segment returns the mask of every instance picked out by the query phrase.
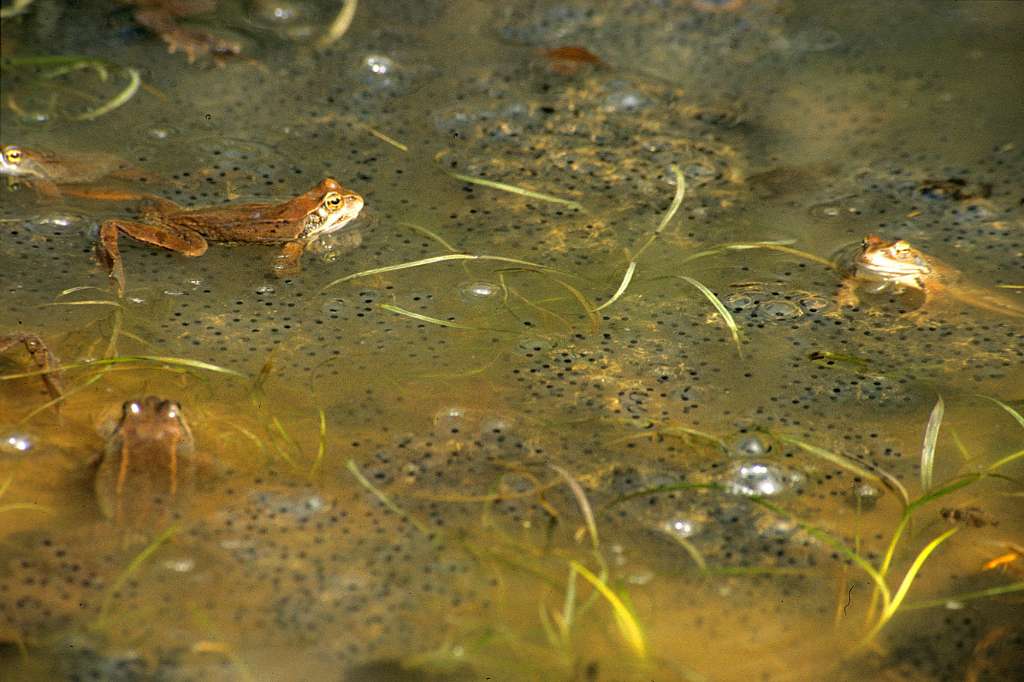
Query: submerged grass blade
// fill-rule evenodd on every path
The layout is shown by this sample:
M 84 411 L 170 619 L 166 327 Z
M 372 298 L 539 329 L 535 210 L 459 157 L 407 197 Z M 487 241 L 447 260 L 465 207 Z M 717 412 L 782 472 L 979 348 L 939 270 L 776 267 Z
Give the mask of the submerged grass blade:
M 321 471 L 323 461 L 326 451 L 326 440 L 327 429 L 325 413 L 322 407 L 318 408 L 319 418 L 319 435 L 317 455 L 310 470 L 310 478 L 316 475 Z
M 27 502 L 22 502 L 20 503 L 12 503 L 0 505 L 0 514 L 12 511 L 34 511 L 44 513 L 50 515 L 55 515 L 56 512 L 51 508 L 40 504 Z
M 635 617 L 618 595 L 602 580 L 577 561 L 573 560 L 569 564 L 600 593 L 611 606 L 617 624 L 623 637 L 638 658 L 645 659 L 647 654 L 645 637 Z
M 559 272 L 553 268 L 524 260 L 499 256 L 452 253 L 397 264 L 389 266 L 384 266 L 354 273 L 332 281 L 322 287 L 322 291 L 347 281 L 368 276 L 424 266 L 442 262 L 453 261 L 479 260 L 511 263 L 553 272 Z
M 180 531 L 180 526 L 175 524 L 170 526 L 157 536 L 141 551 L 137 554 L 111 585 L 101 605 L 100 611 L 94 626 L 102 628 L 109 616 L 115 597 L 125 584 L 156 551 L 174 535 Z
M 782 441 L 799 447 L 807 452 L 858 475 L 873 481 L 898 493 L 902 500 L 905 507 L 910 503 L 909 495 L 905 487 L 895 477 L 880 469 L 871 470 L 861 465 L 851 458 L 829 451 L 825 449 L 799 440 L 783 434 L 772 434 Z
M 663 231 L 673 218 L 679 209 L 684 198 L 686 189 L 685 176 L 677 165 L 673 164 L 669 167 L 675 177 L 675 194 L 668 210 L 654 231 L 634 254 L 633 259 L 635 261 L 649 248 Z
M 344 36 L 349 29 L 353 21 L 357 8 L 358 3 L 357 0 L 345 0 L 345 4 L 333 20 L 326 33 L 317 42 L 317 48 L 322 49 L 328 47 Z
M 450 176 L 461 181 L 528 197 L 551 203 L 555 203 L 565 205 L 570 208 L 582 211 L 584 207 L 578 202 L 504 183 L 467 175 L 451 172 L 447 172 Z
M 380 131 L 366 124 L 360 124 L 363 129 L 378 139 L 404 152 L 408 152 L 408 146 L 400 142 Z
M 940 395 L 931 412 L 926 428 L 922 450 L 920 471 L 922 490 L 926 493 L 932 488 L 935 451 L 939 432 L 944 413 L 944 401 Z
M 897 612 L 901 605 L 921 568 L 930 555 L 946 540 L 958 531 L 959 527 L 954 527 L 939 535 L 926 545 L 918 554 L 905 575 L 897 591 L 889 603 L 884 607 L 880 616 L 874 627 L 867 633 L 858 645 L 858 648 L 862 648 L 870 644 Z
M 735 320 L 732 315 L 717 296 L 707 287 L 702 283 L 695 279 L 687 276 L 676 276 L 687 282 L 699 290 L 715 308 L 724 321 L 729 330 L 738 353 L 741 358 L 743 357 L 740 334 L 738 327 Z
M 960 603 L 1017 592 L 1024 590 L 1024 581 L 1018 581 L 1006 585 L 1002 585 L 978 591 L 954 595 L 944 598 L 929 600 L 907 604 L 902 607 L 904 611 L 944 606 L 954 603 Z
M 439 326 L 480 332 L 481 328 L 453 322 L 413 312 L 392 304 L 378 304 L 381 309 L 420 321 Z
M 447 241 L 435 232 L 423 226 L 409 222 L 399 222 L 398 225 L 406 227 L 425 235 L 438 243 L 447 250 L 452 253 L 457 253 L 458 250 Z
M 1024 428 L 1024 416 L 1019 412 L 1004 402 L 992 397 L 982 395 L 982 397 L 998 405 L 1014 418 L 1021 427 Z
M 61 367 L 63 371 L 101 366 L 137 363 L 167 365 L 180 368 L 201 370 L 228 375 L 243 379 L 248 379 L 247 375 L 236 371 L 201 361 L 175 357 L 163 356 L 135 355 L 137 356 L 119 356 L 77 363 L 66 364 Z M 0 380 L 10 380 L 50 373 L 53 369 L 46 369 L 12 374 L 0 375 Z
M 125 67 L 124 71 L 128 74 L 129 82 L 126 87 L 112 98 L 103 104 L 95 108 L 74 116 L 74 120 L 87 121 L 95 120 L 109 113 L 122 106 L 132 99 L 138 91 L 141 84 L 141 79 L 139 71 L 130 67 Z
M 398 516 L 409 521 L 415 528 L 428 537 L 433 535 L 430 529 L 423 523 L 400 508 L 384 493 L 372 484 L 362 473 L 358 466 L 353 459 L 349 459 L 346 467 L 359 483 L 378 499 L 382 504 Z
M 575 497 L 582 513 L 589 533 L 594 551 L 596 552 L 600 550 L 600 543 L 595 520 L 591 506 L 581 485 L 563 468 L 556 465 L 548 465 L 563 478 L 569 486 Z
M 598 312 L 610 306 L 622 296 L 628 287 L 636 270 L 637 264 L 636 260 L 631 260 L 628 265 L 627 269 L 618 288 L 611 298 L 602 304 L 593 309 Z

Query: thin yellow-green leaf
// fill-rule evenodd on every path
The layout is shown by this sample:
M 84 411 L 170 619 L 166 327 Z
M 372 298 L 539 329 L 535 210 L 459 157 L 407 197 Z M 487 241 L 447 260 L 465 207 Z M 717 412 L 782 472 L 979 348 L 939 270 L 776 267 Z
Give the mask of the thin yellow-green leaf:
M 740 357 L 743 357 L 740 332 L 735 320 L 732 315 L 717 296 L 711 290 L 698 280 L 687 276 L 676 276 L 687 282 L 699 290 L 715 308 L 718 313 L 722 318 L 729 330 Z
M 675 194 L 668 210 L 654 231 L 637 251 L 633 257 L 633 260 L 638 260 L 642 253 L 653 244 L 658 236 L 672 220 L 680 207 L 685 195 L 686 186 L 685 177 L 681 170 L 676 164 L 671 164 L 670 169 L 675 177 Z
M 905 506 L 909 505 L 910 499 L 907 490 L 895 477 L 881 469 L 871 470 L 861 465 L 851 458 L 829 451 L 825 449 L 799 440 L 783 434 L 775 434 L 780 440 L 797 446 L 809 453 L 886 487 L 898 492 Z
M 583 210 L 583 206 L 579 202 L 562 198 L 552 195 L 534 191 L 505 183 L 467 175 L 451 172 L 447 172 L 450 176 L 461 181 L 528 197 L 551 203 L 561 204 L 577 210 Z
M 322 407 L 318 407 L 319 419 L 319 434 L 318 449 L 316 457 L 310 471 L 310 477 L 314 476 L 319 473 L 322 467 L 322 463 L 326 452 L 326 436 L 327 430 L 325 413 Z
M 407 227 L 427 236 L 437 242 L 448 251 L 452 253 L 456 253 L 457 249 L 435 232 L 423 226 L 409 222 L 399 222 L 398 224 L 401 226 Z
M 935 452 L 939 431 L 944 413 L 944 401 L 940 395 L 931 412 L 926 428 L 922 450 L 920 472 L 922 490 L 926 493 L 932 488 Z
M 413 312 L 391 304 L 380 304 L 379 308 L 420 321 L 439 326 L 474 331 L 478 331 L 480 328 L 461 324 Z
M 358 466 L 353 459 L 349 459 L 346 467 L 359 483 L 378 499 L 386 507 L 401 518 L 408 519 L 411 524 L 418 530 L 425 535 L 431 535 L 430 529 L 423 523 L 400 508 L 385 494 L 371 483 L 362 473 Z
M 505 262 L 552 271 L 557 271 L 552 268 L 540 264 L 513 258 L 498 256 L 453 253 L 411 261 L 389 266 L 384 266 L 354 273 L 332 281 L 322 287 L 322 291 L 344 282 L 359 278 L 396 271 L 424 266 L 442 262 L 464 260 L 479 260 Z
M 404 144 L 376 129 L 368 125 L 360 124 L 361 127 L 378 139 L 404 152 L 408 152 L 408 147 Z
M 566 481 L 575 497 L 583 515 L 591 540 L 594 551 L 599 551 L 600 545 L 596 523 L 591 506 L 580 484 L 563 468 L 556 465 L 548 465 L 555 471 Z
M 35 511 L 51 515 L 55 515 L 55 511 L 49 507 L 35 503 L 25 502 L 19 503 L 11 503 L 0 505 L 0 513 L 3 513 L 11 511 Z
M 631 260 L 628 265 L 627 269 L 617 290 L 609 300 L 593 309 L 598 312 L 608 307 L 621 297 L 628 287 L 633 277 L 637 264 L 635 260 Z
M 345 4 L 332 22 L 324 36 L 319 39 L 316 46 L 320 49 L 328 47 L 344 36 L 349 29 L 353 21 L 358 4 L 357 0 L 345 0 Z
M 139 552 L 117 578 L 108 590 L 100 608 L 100 612 L 97 618 L 97 626 L 102 626 L 108 616 L 115 597 L 125 584 L 154 553 L 167 541 L 181 529 L 175 524 L 170 526 L 152 540 L 143 550 Z
M 75 120 L 88 121 L 94 120 L 122 106 L 132 99 L 137 92 L 141 84 L 141 78 L 139 73 L 136 69 L 129 67 L 125 67 L 124 71 L 128 74 L 129 80 L 128 85 L 121 91 L 112 98 L 102 105 L 73 117 Z
M 570 564 L 578 574 L 585 578 L 605 599 L 610 605 L 621 633 L 626 642 L 637 656 L 642 659 L 646 658 L 646 644 L 644 635 L 636 619 L 619 596 L 603 581 L 596 576 L 579 562 L 572 560 Z
M 1014 418 L 1021 427 L 1024 428 L 1024 416 L 1019 412 L 1004 402 L 992 397 L 982 395 L 982 397 L 994 403 L 999 406 Z

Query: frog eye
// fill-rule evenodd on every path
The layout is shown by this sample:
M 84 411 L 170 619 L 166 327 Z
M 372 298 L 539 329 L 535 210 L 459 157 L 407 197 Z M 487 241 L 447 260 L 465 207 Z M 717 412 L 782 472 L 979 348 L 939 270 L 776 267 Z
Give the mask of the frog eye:
M 8 163 L 15 164 L 20 163 L 23 158 L 23 152 L 19 149 L 15 147 L 9 147 L 3 151 L 4 158 Z
M 342 198 L 340 194 L 332 191 L 325 195 L 323 204 L 330 209 L 336 209 L 340 207 L 342 203 Z

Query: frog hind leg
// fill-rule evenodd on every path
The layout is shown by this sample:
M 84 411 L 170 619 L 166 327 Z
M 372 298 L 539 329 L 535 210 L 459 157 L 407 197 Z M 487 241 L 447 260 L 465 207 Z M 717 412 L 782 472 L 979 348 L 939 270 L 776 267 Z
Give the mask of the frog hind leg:
M 99 260 L 108 271 L 109 277 L 115 281 L 119 297 L 123 296 L 125 283 L 123 263 L 117 243 L 119 234 L 123 234 L 138 241 L 174 251 L 192 257 L 204 255 L 208 247 L 206 240 L 198 233 L 124 220 L 107 220 L 101 225 L 96 249 Z
M 304 243 L 297 241 L 287 242 L 281 247 L 279 254 L 275 255 L 272 265 L 272 268 L 275 275 L 279 277 L 284 277 L 296 274 L 301 270 L 300 260 L 305 248 Z

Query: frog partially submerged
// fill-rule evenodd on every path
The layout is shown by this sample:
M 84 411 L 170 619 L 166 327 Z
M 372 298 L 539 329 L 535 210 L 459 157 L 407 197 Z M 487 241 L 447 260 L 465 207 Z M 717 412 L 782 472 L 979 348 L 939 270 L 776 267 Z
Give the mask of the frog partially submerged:
M 193 453 L 193 436 L 178 402 L 151 396 L 124 402 L 119 419 L 100 428 L 107 442 L 96 463 L 94 486 L 96 498 L 103 516 L 120 524 L 139 527 L 158 523 L 189 496 L 194 486 L 197 466 Z
M 50 396 L 55 400 L 63 396 L 63 384 L 61 367 L 59 362 L 39 336 L 32 333 L 21 332 L 17 333 L 0 335 L 0 354 L 20 343 L 41 372 L 40 376 Z
M 281 204 L 256 203 L 233 206 L 186 209 L 166 200 L 161 200 L 146 210 L 140 221 L 117 219 L 106 220 L 101 226 L 97 246 L 98 256 L 115 282 L 119 294 L 123 294 L 125 282 L 123 265 L 117 242 L 119 235 L 123 234 L 138 241 L 174 251 L 187 256 L 200 256 L 206 252 L 209 242 L 282 245 L 272 267 L 276 275 L 283 276 L 298 272 L 302 252 L 318 237 L 337 231 L 357 217 L 365 203 L 360 195 L 343 187 L 335 179 L 327 178 L 309 191 Z
M 841 254 L 837 266 L 845 277 L 838 293 L 839 306 L 855 306 L 859 303 L 858 290 L 865 286 L 869 293 L 900 292 L 908 289 L 921 291 L 925 299 L 920 308 L 949 297 L 974 307 L 1009 316 L 1024 317 L 1024 304 L 992 292 L 970 282 L 956 269 L 924 254 L 902 239 L 891 241 L 869 234 L 861 243 L 850 260 Z
M 115 155 L 103 152 L 81 152 L 60 154 L 47 150 L 12 144 L 3 146 L 0 156 L 0 174 L 14 181 L 21 181 L 30 186 L 40 195 L 47 198 L 57 198 L 63 195 L 77 196 L 86 198 L 117 201 L 149 198 L 153 195 L 136 191 L 122 191 L 104 187 L 91 187 L 87 185 L 110 178 L 134 181 L 145 180 L 146 174 Z
M 199 27 L 182 25 L 179 20 L 211 12 L 216 9 L 217 0 L 123 0 L 134 7 L 132 14 L 134 21 L 151 31 L 163 40 L 171 54 L 181 49 L 191 64 L 200 55 L 211 55 L 216 63 L 220 64 L 224 58 L 238 55 L 241 51 L 241 46 L 238 42 L 218 35 Z

